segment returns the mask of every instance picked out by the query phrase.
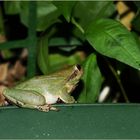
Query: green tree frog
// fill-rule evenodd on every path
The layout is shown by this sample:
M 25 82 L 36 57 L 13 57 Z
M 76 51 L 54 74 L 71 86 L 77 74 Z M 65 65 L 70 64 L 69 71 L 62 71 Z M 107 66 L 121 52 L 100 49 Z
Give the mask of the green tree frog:
M 75 100 L 73 96 L 71 96 L 71 93 L 75 88 L 81 77 L 83 72 L 82 68 L 78 65 L 74 65 L 76 66 L 70 67 L 68 68 L 63 70 L 46 76 L 47 75 L 38 76 L 30 79 L 26 81 L 19 84 L 12 88 L 6 88 L 3 90 L 3 94 L 7 100 L 8 100 L 18 106 L 27 108 L 38 109 L 38 110 L 47 112 L 50 110 L 56 110 L 58 109 L 52 106 L 51 105 L 56 103 L 58 100 L 62 100 L 65 103 L 75 103 Z

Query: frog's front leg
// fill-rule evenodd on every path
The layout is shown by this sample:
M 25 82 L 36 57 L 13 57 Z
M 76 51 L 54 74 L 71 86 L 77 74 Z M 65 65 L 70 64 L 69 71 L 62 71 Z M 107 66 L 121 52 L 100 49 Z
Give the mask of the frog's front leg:
M 70 93 L 67 93 L 67 89 L 65 87 L 60 94 L 59 98 L 65 103 L 76 103 L 76 102 L 73 96 L 70 95 Z

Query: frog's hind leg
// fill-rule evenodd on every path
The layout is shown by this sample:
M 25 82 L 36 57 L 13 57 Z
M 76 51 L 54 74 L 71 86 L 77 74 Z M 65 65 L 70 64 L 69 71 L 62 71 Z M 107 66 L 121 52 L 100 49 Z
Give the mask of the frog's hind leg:
M 20 107 L 33 109 L 37 109 L 37 110 L 45 112 L 49 112 L 51 110 L 55 110 L 56 111 L 55 107 L 53 107 L 49 105 L 45 104 L 46 105 L 38 105 L 40 106 L 29 104 L 25 104 L 19 101 L 16 101 L 16 105 Z
M 13 98 L 9 96 L 9 98 L 7 95 L 8 100 L 14 104 L 20 107 L 33 109 L 37 109 L 37 110 L 45 112 L 49 112 L 50 110 L 55 111 L 59 111 L 59 109 L 50 105 L 51 104 L 39 105 L 27 104 L 26 102 L 26 104 L 18 100 L 18 101 Z
M 41 106 L 46 104 L 46 100 L 45 100 L 44 96 L 43 96 L 37 92 L 35 91 L 29 90 L 13 89 L 6 89 L 6 90 L 3 94 L 6 98 L 9 101 L 15 104 L 16 105 L 21 107 L 34 109 L 38 109 L 38 106 Z
M 7 95 L 8 96 L 5 96 L 8 101 L 13 104 L 14 104 L 19 107 L 29 108 L 34 109 L 38 107 L 36 105 L 26 104 L 20 101 L 18 101 L 15 99 Z
M 37 109 L 37 106 L 32 104 L 26 104 L 20 101 L 16 101 L 16 105 L 19 107 L 28 108 L 33 109 Z
M 44 96 L 43 96 L 37 92 L 36 91 L 19 89 L 6 89 L 4 93 L 3 94 L 6 98 L 8 100 L 16 105 L 20 107 L 35 109 L 37 109 L 41 111 L 47 112 L 51 110 L 58 111 L 58 109 L 50 105 L 46 104 L 46 100 L 45 100 Z

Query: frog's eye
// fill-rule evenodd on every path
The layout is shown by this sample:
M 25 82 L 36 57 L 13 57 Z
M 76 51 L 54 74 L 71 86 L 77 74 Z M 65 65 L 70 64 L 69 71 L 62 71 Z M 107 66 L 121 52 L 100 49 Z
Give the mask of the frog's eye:
M 77 63 L 76 68 L 80 71 L 81 70 L 81 66 L 78 64 Z

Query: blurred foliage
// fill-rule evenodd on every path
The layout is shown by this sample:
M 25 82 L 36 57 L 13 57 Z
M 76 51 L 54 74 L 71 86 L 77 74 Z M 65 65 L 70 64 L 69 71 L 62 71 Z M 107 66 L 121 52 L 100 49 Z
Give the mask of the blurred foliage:
M 92 103 L 97 102 L 100 95 L 102 89 L 109 85 L 109 93 L 105 93 L 110 97 L 105 100 L 107 102 L 117 100 L 117 102 L 126 102 L 124 95 L 128 97 L 129 100 L 133 102 L 133 100 L 129 99 L 131 96 L 127 90 L 130 86 L 130 84 L 133 89 L 137 89 L 137 87 L 133 87 L 130 80 L 134 76 L 139 77 L 135 85 L 139 86 L 140 80 L 139 74 L 140 66 L 140 43 L 139 39 L 140 23 L 140 15 L 139 2 L 124 2 L 102 1 L 36 1 L 37 5 L 37 24 L 36 29 L 38 40 L 38 52 L 37 56 L 38 74 L 48 74 L 57 70 L 62 69 L 67 66 L 76 64 L 78 63 L 82 65 L 84 70 L 84 74 L 82 78 L 83 83 L 82 88 L 78 91 L 78 101 L 81 103 Z M 28 28 L 28 21 L 29 11 L 28 7 L 29 3 L 28 1 L 5 1 L 2 3 L 5 14 L 9 16 L 18 15 L 20 22 L 24 28 Z M 6 27 L 0 26 L 0 29 Z M 127 16 L 128 13 L 132 16 Z M 13 58 L 13 55 L 8 56 Z M 126 74 L 129 76 L 126 78 Z M 128 77 L 133 76 L 129 79 Z M 5 22 L 3 18 L 3 23 Z

